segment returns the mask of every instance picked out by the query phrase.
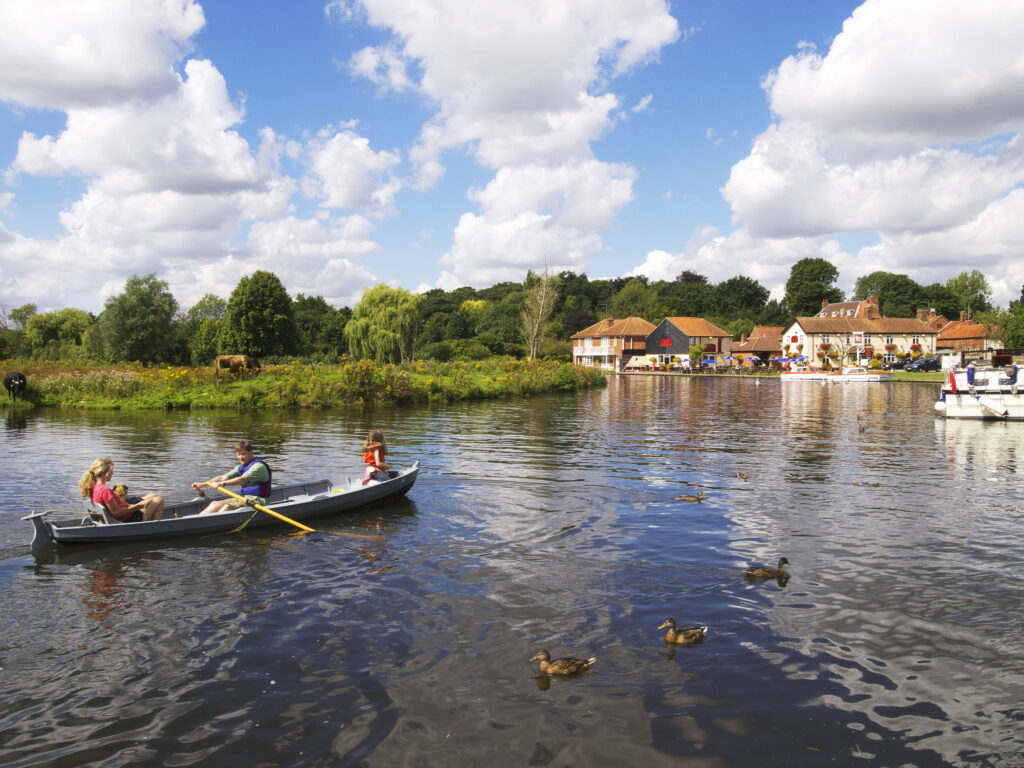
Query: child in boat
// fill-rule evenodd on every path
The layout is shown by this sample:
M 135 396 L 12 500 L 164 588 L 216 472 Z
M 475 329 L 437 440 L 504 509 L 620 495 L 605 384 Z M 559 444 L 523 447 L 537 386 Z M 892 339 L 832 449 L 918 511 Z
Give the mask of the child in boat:
M 390 467 L 384 460 L 387 449 L 386 442 L 382 431 L 374 429 L 369 432 L 363 446 L 363 457 L 366 464 L 365 476 L 361 484 L 366 485 L 372 480 L 382 481 L 388 479 L 386 472 Z
M 105 485 L 112 479 L 114 463 L 108 458 L 102 458 L 94 461 L 80 480 L 79 487 L 81 495 L 106 508 L 110 516 L 120 522 L 135 522 L 145 520 L 158 520 L 162 517 L 164 509 L 164 499 L 156 494 L 148 494 L 133 501 L 125 502 Z

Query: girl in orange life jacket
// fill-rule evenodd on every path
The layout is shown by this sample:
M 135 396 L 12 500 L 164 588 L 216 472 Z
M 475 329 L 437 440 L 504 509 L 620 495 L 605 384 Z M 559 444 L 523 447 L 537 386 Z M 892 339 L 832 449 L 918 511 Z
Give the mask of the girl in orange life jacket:
M 387 479 L 386 471 L 391 467 L 384 461 L 387 448 L 383 433 L 379 430 L 370 430 L 362 448 L 364 461 L 366 465 L 365 475 L 362 484 L 366 485 L 371 479 L 381 481 Z

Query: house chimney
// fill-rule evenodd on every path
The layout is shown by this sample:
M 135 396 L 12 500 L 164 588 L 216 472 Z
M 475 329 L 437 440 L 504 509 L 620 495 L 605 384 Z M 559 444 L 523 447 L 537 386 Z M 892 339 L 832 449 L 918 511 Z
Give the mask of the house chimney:
M 963 324 L 967 321 L 967 311 L 963 309 L 960 313 L 960 320 Z
M 928 316 L 929 320 L 934 320 L 937 316 L 937 314 L 935 308 L 930 308 L 929 310 L 929 314 Z
M 868 298 L 868 302 L 876 306 L 877 307 L 879 303 L 878 298 L 877 292 L 872 292 Z
M 829 302 L 828 298 L 823 298 L 822 301 L 821 305 L 822 309 L 823 309 L 828 306 Z
M 917 308 L 917 319 L 922 322 L 927 322 L 928 316 L 928 310 L 925 308 Z
M 747 340 L 747 334 L 742 332 L 740 342 L 741 344 L 746 342 Z
M 871 302 L 869 296 L 869 302 L 864 309 L 864 319 L 869 320 L 878 319 L 878 311 L 877 304 Z M 872 298 L 876 295 L 872 294 Z

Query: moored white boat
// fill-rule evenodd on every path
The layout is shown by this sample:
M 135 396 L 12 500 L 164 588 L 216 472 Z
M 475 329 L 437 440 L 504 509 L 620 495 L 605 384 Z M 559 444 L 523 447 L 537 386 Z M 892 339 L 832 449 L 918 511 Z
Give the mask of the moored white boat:
M 841 371 L 834 371 L 829 373 L 828 377 L 828 381 L 834 383 L 861 382 L 887 382 L 892 380 L 893 376 L 892 371 L 887 371 L 879 369 L 870 369 L 860 366 L 843 366 Z
M 22 518 L 33 523 L 34 535 L 31 546 L 34 551 L 45 550 L 55 545 L 87 544 L 136 541 L 198 535 L 232 531 L 246 523 L 250 526 L 287 525 L 276 518 L 248 507 L 211 514 L 198 514 L 211 500 L 201 499 L 166 506 L 163 519 L 130 523 L 99 524 L 83 512 L 53 511 L 35 512 Z M 405 494 L 415 483 L 419 465 L 418 460 L 406 469 L 388 471 L 388 480 L 362 485 L 362 478 L 346 478 L 339 482 L 326 480 L 282 486 L 273 489 L 266 507 L 295 521 L 307 523 L 311 520 L 360 507 L 387 497 Z
M 939 399 L 935 404 L 937 414 L 946 418 L 1005 420 L 1024 420 L 1024 383 L 1017 365 L 1001 367 L 972 367 L 952 370 L 943 384 Z
M 781 381 L 805 381 L 809 380 L 816 381 L 822 381 L 828 378 L 829 372 L 822 370 L 810 365 L 798 365 L 788 370 L 784 370 L 781 374 Z

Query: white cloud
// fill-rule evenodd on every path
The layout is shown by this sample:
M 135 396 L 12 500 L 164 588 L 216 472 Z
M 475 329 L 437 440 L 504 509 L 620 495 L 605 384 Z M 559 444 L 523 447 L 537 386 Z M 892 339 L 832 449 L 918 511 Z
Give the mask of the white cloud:
M 481 204 L 482 214 L 465 213 L 456 228 L 453 246 L 441 261 L 462 284 L 484 285 L 507 280 L 520 280 L 528 269 L 540 269 L 584 271 L 589 263 L 588 255 L 602 247 L 600 238 L 594 231 L 608 226 L 614 217 L 631 198 L 635 172 L 632 167 L 590 160 L 556 167 L 535 164 L 501 169 L 485 189 L 472 191 L 469 196 Z
M 321 205 L 330 208 L 365 208 L 373 206 L 385 208 L 389 206 L 400 185 L 393 180 L 383 180 L 384 175 L 400 160 L 399 153 L 386 151 L 375 152 L 370 148 L 368 139 L 348 130 L 337 132 L 323 131 L 309 146 L 312 170 L 317 182 L 319 192 L 322 197 Z
M 1018 240 L 1019 220 L 1000 214 L 1024 179 L 1024 151 L 1018 135 L 1024 127 L 1024 51 L 1019 42 L 1024 25 L 1024 5 L 987 0 L 967 5 L 951 0 L 868 0 L 849 17 L 825 56 L 806 45 L 763 81 L 778 121 L 757 137 L 748 156 L 735 165 L 721 193 L 732 206 L 734 224 L 766 248 L 781 243 L 825 241 L 842 232 L 876 231 L 880 245 L 862 250 L 856 257 L 838 256 L 841 279 L 849 283 L 874 269 L 893 269 L 943 281 L 965 269 L 982 268 L 994 286 L 1011 283 L 1013 272 L 1007 244 Z M 995 297 L 1005 303 L 1006 293 Z
M 177 90 L 176 78 L 170 65 L 189 47 L 189 40 L 205 23 L 201 7 L 189 0 L 45 0 L 45 19 L 40 17 L 41 6 L 37 0 L 5 0 L 0 22 L 0 99 L 32 107 L 60 109 L 100 106 L 136 98 L 154 98 Z
M 481 204 L 481 211 L 462 215 L 455 230 L 453 244 L 440 263 L 452 269 L 437 284 L 473 284 L 522 279 L 527 269 L 548 267 L 581 270 L 587 266 L 589 254 L 603 246 L 595 230 L 605 227 L 631 198 L 635 171 L 624 165 L 603 163 L 592 158 L 591 143 L 612 127 L 621 101 L 607 87 L 610 80 L 656 57 L 661 48 L 679 39 L 679 29 L 664 0 L 612 0 L 582 5 L 561 0 L 529 0 L 513 5 L 447 0 L 426 4 L 415 0 L 354 0 L 331 7 L 343 19 L 364 18 L 372 25 L 392 31 L 392 44 L 356 53 L 349 66 L 382 88 L 405 89 L 414 66 L 418 76 L 414 85 L 438 110 L 425 124 L 409 157 L 416 166 L 415 187 L 426 190 L 443 176 L 442 156 L 447 150 L 466 146 L 480 164 L 496 171 L 486 189 L 470 191 L 470 198 Z M 632 110 L 646 110 L 654 96 L 647 95 Z

